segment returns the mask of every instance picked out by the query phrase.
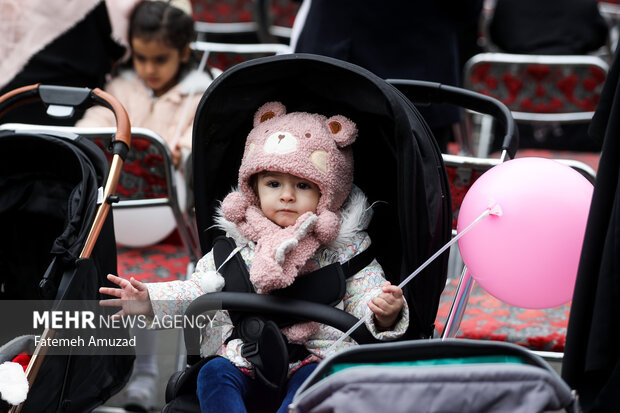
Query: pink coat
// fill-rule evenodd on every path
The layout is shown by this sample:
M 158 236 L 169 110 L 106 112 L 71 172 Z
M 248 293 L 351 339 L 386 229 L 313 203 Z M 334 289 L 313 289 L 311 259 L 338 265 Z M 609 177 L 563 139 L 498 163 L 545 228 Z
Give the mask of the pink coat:
M 137 75 L 134 71 L 126 71 L 112 79 L 104 89 L 118 99 L 125 108 L 129 116 L 132 127 L 142 127 L 150 129 L 158 134 L 172 147 L 178 133 L 178 142 L 183 149 L 190 150 L 192 145 L 192 126 L 197 107 L 204 92 L 213 79 L 205 72 L 192 71 L 175 86 L 163 95 L 159 97 L 154 97 L 151 91 Z M 100 106 L 96 106 L 87 110 L 83 118 L 77 122 L 76 126 L 87 127 L 115 126 L 115 122 L 112 112 L 108 109 Z M 194 95 L 190 96 L 193 88 Z M 185 104 L 190 105 L 185 109 Z

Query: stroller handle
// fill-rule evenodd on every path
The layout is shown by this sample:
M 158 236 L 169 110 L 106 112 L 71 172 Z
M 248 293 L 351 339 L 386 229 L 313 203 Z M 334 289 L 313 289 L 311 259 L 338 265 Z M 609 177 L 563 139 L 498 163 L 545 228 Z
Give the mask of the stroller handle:
M 108 93 L 98 88 L 94 89 L 62 86 L 34 84 L 9 91 L 0 97 L 0 118 L 10 111 L 23 104 L 37 101 L 41 101 L 46 105 L 73 108 L 81 105 L 88 101 L 107 107 L 113 112 L 116 120 L 116 133 L 113 137 L 113 153 L 118 155 L 124 160 L 129 149 L 131 140 L 131 130 L 129 118 L 125 109 L 117 99 Z
M 434 82 L 399 79 L 388 79 L 387 82 L 398 89 L 403 95 L 413 103 L 421 105 L 437 103 L 443 103 L 457 105 L 485 114 L 491 115 L 497 120 L 503 128 L 504 135 L 502 142 L 502 150 L 506 152 L 511 159 L 515 157 L 519 142 L 518 130 L 511 112 L 506 105 L 497 99 L 492 97 L 468 90 L 452 86 Z

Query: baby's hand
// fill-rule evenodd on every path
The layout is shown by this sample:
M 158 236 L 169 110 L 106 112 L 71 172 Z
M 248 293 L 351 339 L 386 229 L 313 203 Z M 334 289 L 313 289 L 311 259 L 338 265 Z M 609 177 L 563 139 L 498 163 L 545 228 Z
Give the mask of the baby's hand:
M 113 317 L 118 318 L 125 315 L 136 314 L 141 314 L 148 315 L 153 314 L 153 311 L 149 295 L 148 290 L 145 284 L 131 277 L 129 281 L 111 274 L 106 277 L 112 282 L 121 288 L 101 287 L 99 290 L 100 293 L 112 296 L 118 298 L 109 299 L 100 301 L 100 306 L 122 307 Z
M 374 314 L 376 326 L 381 330 L 387 330 L 393 327 L 397 319 L 404 304 L 403 293 L 402 289 L 386 281 L 382 288 L 383 292 L 378 295 L 368 302 L 368 306 Z

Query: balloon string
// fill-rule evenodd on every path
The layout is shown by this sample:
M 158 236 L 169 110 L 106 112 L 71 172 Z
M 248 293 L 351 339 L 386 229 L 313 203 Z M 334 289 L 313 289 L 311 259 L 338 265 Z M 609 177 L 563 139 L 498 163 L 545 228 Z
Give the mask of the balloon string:
M 219 272 L 222 267 L 231 259 L 235 256 L 234 255 L 238 253 L 245 245 L 240 245 L 242 246 L 237 246 L 228 256 L 221 264 L 221 265 L 216 268 L 216 273 L 220 274 L 221 275 Z
M 432 256 L 417 269 L 398 285 L 401 289 L 412 280 L 416 276 L 427 266 L 446 250 L 450 247 L 456 242 L 484 218 L 492 214 L 497 214 L 492 207 L 489 207 L 469 225 L 446 244 L 441 248 Z
M 463 230 L 459 233 L 427 260 L 404 280 L 397 286 L 402 289 L 407 284 L 435 259 L 456 242 L 484 218 L 490 215 L 501 215 L 501 208 L 497 205 L 489 205 L 484 212 Z M 360 325 L 364 323 L 364 318 L 362 318 L 354 325 L 348 331 L 329 347 L 326 353 L 327 354 L 333 350 L 357 329 Z

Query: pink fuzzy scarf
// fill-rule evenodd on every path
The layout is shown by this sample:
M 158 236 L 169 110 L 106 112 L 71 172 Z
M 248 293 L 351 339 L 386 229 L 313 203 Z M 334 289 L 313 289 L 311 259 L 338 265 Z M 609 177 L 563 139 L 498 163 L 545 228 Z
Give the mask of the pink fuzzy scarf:
M 238 229 L 247 239 L 256 242 L 255 257 L 250 270 L 250 279 L 259 294 L 268 294 L 274 290 L 284 288 L 292 284 L 297 276 L 304 274 L 315 269 L 309 261 L 321 244 L 313 230 L 318 220 L 317 215 L 308 212 L 299 217 L 294 225 L 283 228 L 274 223 L 266 217 L 258 207 L 246 203 L 241 192 L 233 192 L 227 196 L 222 204 L 222 211 L 225 218 L 236 224 Z M 282 330 L 291 343 L 302 343 L 318 330 L 319 324 L 315 322 L 306 322 L 293 325 Z M 243 206 L 246 210 L 242 213 Z

